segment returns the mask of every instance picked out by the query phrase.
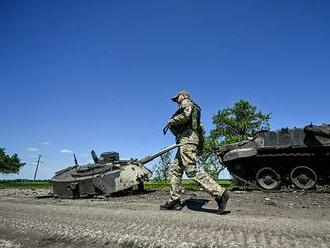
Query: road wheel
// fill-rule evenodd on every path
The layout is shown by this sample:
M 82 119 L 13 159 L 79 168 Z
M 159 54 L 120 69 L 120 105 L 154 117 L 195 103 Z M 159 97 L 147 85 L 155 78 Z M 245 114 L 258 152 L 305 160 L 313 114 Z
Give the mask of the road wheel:
M 293 169 L 292 170 L 290 174 L 290 178 L 293 184 L 297 187 L 301 189 L 311 189 L 314 187 L 315 187 L 317 180 L 317 176 L 314 170 L 309 167 L 305 166 L 298 166 Z
M 260 169 L 259 169 L 256 175 L 256 179 L 260 187 L 267 190 L 273 190 L 278 188 L 281 182 L 281 178 L 279 174 L 272 168 L 268 167 L 264 167 Z

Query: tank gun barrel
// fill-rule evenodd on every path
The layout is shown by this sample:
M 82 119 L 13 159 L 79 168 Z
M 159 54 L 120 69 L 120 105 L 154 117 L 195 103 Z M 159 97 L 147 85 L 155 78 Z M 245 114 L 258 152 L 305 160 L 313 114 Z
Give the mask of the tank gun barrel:
M 167 152 L 168 152 L 182 145 L 179 144 L 174 144 L 161 150 L 160 151 L 153 154 L 147 156 L 139 160 L 139 161 L 141 164 L 145 164 L 164 154 Z

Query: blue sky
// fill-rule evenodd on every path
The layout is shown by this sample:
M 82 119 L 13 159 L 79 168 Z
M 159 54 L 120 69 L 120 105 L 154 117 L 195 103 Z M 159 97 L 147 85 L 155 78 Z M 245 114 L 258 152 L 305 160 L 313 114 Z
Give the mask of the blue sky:
M 27 164 L 18 175 L 2 175 L 0 178 L 32 178 L 36 157 L 40 152 L 43 157 L 38 178 L 49 178 L 58 170 L 71 164 L 73 160 L 70 151 L 76 152 L 79 162 L 88 162 L 90 150 L 95 149 L 98 153 L 109 150 L 117 150 L 123 158 L 141 157 L 174 142 L 171 135 L 163 136 L 161 129 L 177 106 L 169 101 L 176 92 L 183 89 L 189 91 L 194 99 L 202 107 L 203 121 L 208 131 L 212 128 L 212 116 L 220 109 L 231 105 L 241 98 L 249 100 L 262 111 L 272 113 L 271 128 L 302 126 L 311 123 L 330 123 L 330 45 L 330 2 L 325 0 L 305 1 L 244 1 L 48 1 L 29 1 L 1 0 L 0 5 L 0 76 L 1 98 L 0 146 L 5 147 L 9 153 L 17 153 Z

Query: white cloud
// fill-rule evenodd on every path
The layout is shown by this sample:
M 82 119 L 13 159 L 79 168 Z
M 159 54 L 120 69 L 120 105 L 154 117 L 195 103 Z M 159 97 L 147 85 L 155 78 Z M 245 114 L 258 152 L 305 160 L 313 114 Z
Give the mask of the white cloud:
M 52 144 L 49 142 L 42 142 L 41 144 L 43 145 L 50 146 Z
M 30 147 L 26 149 L 30 152 L 37 152 L 40 150 L 38 148 Z
M 63 149 L 59 152 L 64 153 L 71 154 L 74 153 L 70 150 L 67 149 Z

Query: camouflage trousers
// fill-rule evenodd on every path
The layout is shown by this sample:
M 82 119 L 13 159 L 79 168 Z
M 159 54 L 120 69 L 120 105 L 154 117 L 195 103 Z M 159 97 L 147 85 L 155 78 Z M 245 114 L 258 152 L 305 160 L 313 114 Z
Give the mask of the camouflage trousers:
M 205 173 L 198 170 L 196 164 L 196 159 L 197 145 L 191 144 L 185 144 L 179 147 L 177 153 L 173 162 L 171 163 L 168 174 L 171 186 L 170 195 L 170 201 L 173 201 L 179 199 L 181 194 L 182 188 L 182 180 L 183 172 L 185 172 L 188 177 L 199 183 L 204 190 L 214 197 L 220 197 L 223 193 L 225 189 L 217 183 L 209 176 Z

